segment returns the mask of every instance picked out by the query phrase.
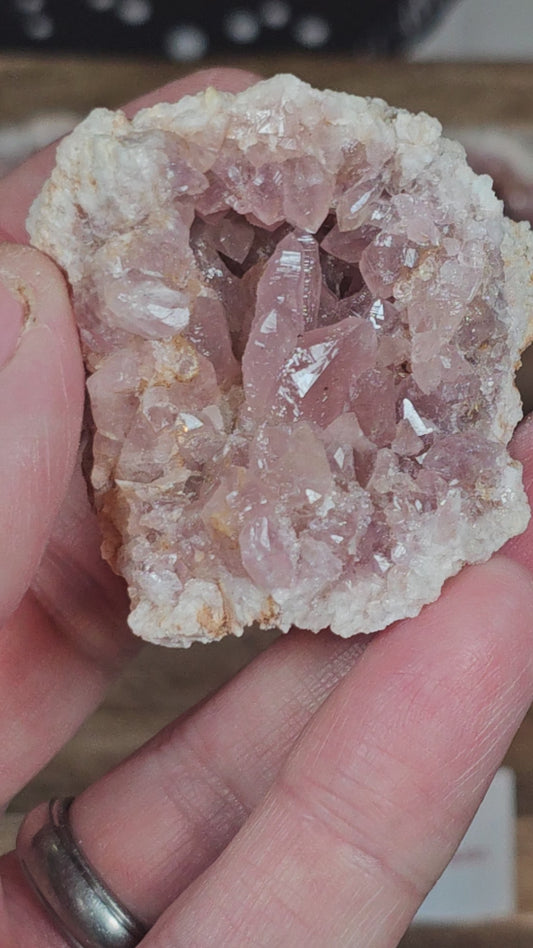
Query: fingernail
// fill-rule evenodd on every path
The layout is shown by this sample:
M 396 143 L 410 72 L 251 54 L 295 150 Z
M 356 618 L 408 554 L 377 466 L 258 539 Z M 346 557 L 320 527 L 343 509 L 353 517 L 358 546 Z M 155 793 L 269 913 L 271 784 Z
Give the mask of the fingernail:
M 25 322 L 25 311 L 22 301 L 0 280 L 0 371 L 6 366 L 13 356 L 17 348 Z

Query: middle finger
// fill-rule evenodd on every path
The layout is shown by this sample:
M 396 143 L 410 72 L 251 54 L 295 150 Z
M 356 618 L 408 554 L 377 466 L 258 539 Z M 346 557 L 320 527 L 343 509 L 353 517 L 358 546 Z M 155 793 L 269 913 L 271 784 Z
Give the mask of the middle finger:
M 326 634 L 314 638 L 295 631 L 272 647 L 200 708 L 166 729 L 143 748 L 75 800 L 72 815 L 74 828 L 87 856 L 113 891 L 138 915 L 152 923 L 186 886 L 218 856 L 275 779 L 283 760 L 307 722 L 363 650 L 366 637 L 347 642 Z

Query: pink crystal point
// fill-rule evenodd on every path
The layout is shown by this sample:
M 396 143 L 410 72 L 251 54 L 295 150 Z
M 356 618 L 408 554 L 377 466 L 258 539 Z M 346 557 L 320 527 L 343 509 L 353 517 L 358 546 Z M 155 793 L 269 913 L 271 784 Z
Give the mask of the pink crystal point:
M 129 583 L 132 630 L 147 639 L 177 646 L 237 633 L 254 622 L 287 630 L 294 624 L 316 631 L 328 625 L 341 636 L 380 629 L 396 618 L 415 614 L 465 562 L 480 562 L 526 525 L 529 514 L 518 466 L 505 449 L 522 411 L 512 377 L 521 351 L 533 332 L 533 242 L 527 227 L 507 222 L 486 178 L 475 177 L 458 146 L 441 138 L 437 121 L 390 108 L 384 102 L 313 90 L 291 76 L 278 76 L 234 96 L 213 90 L 140 112 L 130 123 L 123 114 L 96 109 L 58 148 L 56 168 L 32 209 L 28 225 L 33 242 L 54 257 L 69 275 L 86 362 L 94 428 L 92 482 L 104 537 L 103 554 Z

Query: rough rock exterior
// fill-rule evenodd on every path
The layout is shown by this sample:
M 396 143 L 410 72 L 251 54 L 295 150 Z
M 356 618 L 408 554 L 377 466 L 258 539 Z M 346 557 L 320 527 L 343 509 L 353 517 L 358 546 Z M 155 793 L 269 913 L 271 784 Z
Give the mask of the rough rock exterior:
M 477 177 L 467 166 L 461 146 L 441 138 L 437 120 L 392 109 L 385 102 L 314 90 L 291 76 L 277 76 L 235 96 L 214 90 L 142 111 L 130 123 L 123 114 L 97 109 L 59 146 L 56 168 L 29 215 L 31 240 L 58 261 L 70 278 L 86 363 L 95 434 L 92 480 L 103 532 L 103 554 L 128 583 L 132 603 L 131 628 L 142 637 L 174 646 L 215 639 L 256 622 L 286 630 L 293 624 L 315 631 L 327 626 L 342 636 L 379 629 L 436 598 L 444 581 L 466 562 L 481 561 L 526 526 L 529 514 L 518 467 L 505 449 L 522 411 L 512 375 L 531 333 L 533 249 L 529 228 L 506 221 L 487 177 Z

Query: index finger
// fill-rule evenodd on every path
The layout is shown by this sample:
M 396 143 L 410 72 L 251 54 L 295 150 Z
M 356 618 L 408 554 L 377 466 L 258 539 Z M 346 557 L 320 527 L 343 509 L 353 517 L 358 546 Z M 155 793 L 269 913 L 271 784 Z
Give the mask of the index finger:
M 30 207 L 53 168 L 57 143 L 54 143 L 31 157 L 0 181 L 0 240 L 8 240 L 18 243 L 28 243 L 25 222 Z M 183 79 L 179 79 L 134 100 L 123 108 L 125 112 L 130 118 L 140 109 L 162 102 L 174 102 L 186 95 L 192 95 L 212 85 L 223 91 L 237 92 L 256 82 L 259 76 L 241 69 L 213 68 L 199 71 Z
M 425 607 L 416 618 L 401 621 L 377 636 L 316 713 L 278 773 L 268 793 L 218 859 L 197 878 L 160 917 L 142 943 L 148 948 L 179 945 L 228 947 L 236 944 L 383 948 L 397 944 L 416 909 L 453 854 L 531 700 L 533 689 L 532 634 L 533 580 L 524 568 L 499 555 L 486 564 L 469 567 L 447 583 L 439 600 Z

